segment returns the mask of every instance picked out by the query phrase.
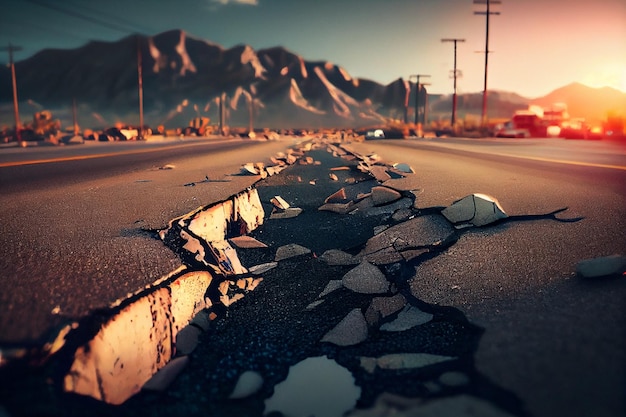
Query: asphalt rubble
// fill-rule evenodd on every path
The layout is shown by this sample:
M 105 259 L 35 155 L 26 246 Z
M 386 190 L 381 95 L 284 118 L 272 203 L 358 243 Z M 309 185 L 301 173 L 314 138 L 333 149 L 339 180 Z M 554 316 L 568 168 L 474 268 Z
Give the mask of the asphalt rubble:
M 420 182 L 413 168 L 403 164 L 388 165 L 376 155 L 359 155 L 350 151 L 349 144 L 314 141 L 292 153 L 273 157 L 274 167 L 252 162 L 243 166 L 240 175 L 259 175 L 254 188 L 263 207 L 264 216 L 253 229 L 230 238 L 228 247 L 215 255 L 220 267 L 231 270 L 237 278 L 242 270 L 257 278 L 235 280 L 208 293 L 209 301 L 189 324 L 178 332 L 174 357 L 137 393 L 119 405 L 64 391 L 59 383 L 68 373 L 68 356 L 52 357 L 46 364 L 24 372 L 2 375 L 0 416 L 140 416 L 294 416 L 298 415 L 367 417 L 382 416 L 527 416 L 520 398 L 494 384 L 475 369 L 473 357 L 484 329 L 470 323 L 459 309 L 425 303 L 410 291 L 409 281 L 414 278 L 415 266 L 451 247 L 464 231 L 508 219 L 496 199 L 481 194 L 470 195 L 447 207 L 419 207 Z M 189 270 L 207 269 L 188 234 L 175 225 L 185 223 L 176 219 L 153 236 L 175 249 Z

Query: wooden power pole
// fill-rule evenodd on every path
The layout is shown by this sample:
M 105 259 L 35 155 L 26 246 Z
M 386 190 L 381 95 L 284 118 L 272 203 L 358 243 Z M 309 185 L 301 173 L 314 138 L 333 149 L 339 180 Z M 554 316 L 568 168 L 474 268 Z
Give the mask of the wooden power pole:
M 139 139 L 144 139 L 143 135 L 144 125 L 143 102 L 143 86 L 142 63 L 142 55 L 140 41 L 140 37 L 141 36 L 137 35 L 137 61 L 138 83 L 139 111 L 139 126 L 138 133 Z
M 15 66 L 13 58 L 13 52 L 21 50 L 23 48 L 9 44 L 7 47 L 0 48 L 0 50 L 4 51 L 8 51 L 9 55 L 9 64 L 11 72 L 12 82 L 13 101 L 14 113 L 15 125 L 14 136 L 16 141 L 21 141 L 20 131 L 21 129 L 21 124 L 19 114 L 17 87 L 15 70 Z
M 445 38 L 440 40 L 443 42 L 454 42 L 454 56 L 453 79 L 453 95 L 452 106 L 451 125 L 451 129 L 454 130 L 456 121 L 457 99 L 457 78 L 458 74 L 457 69 L 457 42 L 465 42 L 465 39 L 453 38 Z
M 488 57 L 490 52 L 489 47 L 489 29 L 490 15 L 498 15 L 501 13 L 491 11 L 490 6 L 496 4 L 501 4 L 501 0 L 474 0 L 473 4 L 482 4 L 486 5 L 486 11 L 474 11 L 475 15 L 486 15 L 486 29 L 485 48 L 484 52 L 485 56 L 484 71 L 484 84 L 482 106 L 482 123 L 483 127 L 487 127 L 487 85 L 488 63 Z

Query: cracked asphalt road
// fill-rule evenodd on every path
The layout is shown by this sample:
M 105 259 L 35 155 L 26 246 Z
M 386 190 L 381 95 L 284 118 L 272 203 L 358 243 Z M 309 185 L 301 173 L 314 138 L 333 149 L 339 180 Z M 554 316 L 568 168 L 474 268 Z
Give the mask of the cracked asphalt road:
M 104 307 L 165 275 L 180 265 L 179 259 L 159 241 L 147 238 L 141 229 L 157 229 L 166 226 L 168 221 L 200 206 L 225 199 L 255 182 L 256 177 L 234 176 L 239 166 L 260 154 L 268 156 L 293 144 L 292 138 L 277 142 L 254 142 L 229 139 L 181 142 L 159 147 L 149 143 L 119 143 L 120 155 L 53 163 L 0 167 L 0 180 L 3 192 L 0 208 L 0 245 L 2 252 L 0 259 L 3 289 L 0 293 L 0 344 L 38 345 L 50 338 L 50 331 L 66 322 Z M 212 179 L 228 181 L 203 183 L 193 187 L 184 187 L 186 183 L 203 180 L 207 176 Z M 61 148 L 44 148 L 47 159 L 65 150 Z M 168 164 L 173 164 L 175 169 L 158 169 Z M 95 143 L 96 150 L 107 149 Z M 90 144 L 83 152 L 92 151 Z M 56 308 L 60 309 L 57 314 L 50 314 Z M 144 153 L 127 153 L 139 150 Z
M 462 358 L 455 367 L 472 377 L 471 392 L 498 404 L 514 415 L 550 416 L 559 415 L 620 416 L 624 410 L 624 280 L 585 282 L 572 275 L 577 260 L 624 251 L 624 195 L 614 183 L 590 189 L 587 176 L 561 185 L 560 178 L 547 178 L 539 167 L 466 158 L 438 152 L 427 152 L 384 144 L 356 144 L 364 153 L 374 149 L 388 161 L 408 162 L 416 169 L 422 192 L 416 197 L 418 209 L 445 205 L 469 193 L 482 192 L 496 196 L 510 215 L 545 213 L 566 205 L 570 207 L 567 215 L 585 217 L 582 222 L 566 224 L 546 220 L 509 222 L 464 233 L 454 245 L 435 257 L 415 265 L 406 288 L 424 308 L 440 314 L 435 334 L 448 335 L 436 340 L 453 343 L 452 352 Z M 225 410 L 236 415 L 257 415 L 265 390 L 247 403 L 234 403 L 222 400 L 234 382 L 237 371 L 273 362 L 264 372 L 269 382 L 283 379 L 288 365 L 308 356 L 326 353 L 353 370 L 356 366 L 348 353 L 315 344 L 326 325 L 354 306 L 364 307 L 363 297 L 343 293 L 312 330 L 304 318 L 290 320 L 283 309 L 300 308 L 317 295 L 330 274 L 314 258 L 287 262 L 276 274 L 278 286 L 262 285 L 233 308 L 226 320 L 216 322 L 192 356 L 194 363 L 165 396 L 144 394 L 132 399 L 122 409 L 92 404 L 88 399 L 64 398 L 75 407 L 64 410 L 79 413 L 80 405 L 102 414 L 113 412 L 131 415 L 149 410 L 155 413 L 178 410 L 192 416 L 212 409 L 217 415 Z M 332 242 L 310 233 L 289 233 L 297 224 L 278 233 L 270 231 L 270 223 L 257 231 L 259 239 L 265 239 L 274 245 L 303 238 L 315 253 L 337 245 L 351 247 L 366 237 L 357 235 L 382 219 L 374 217 L 372 224 L 343 222 L 339 226 L 327 225 L 326 231 L 337 231 Z M 371 393 L 391 390 L 404 394 L 429 395 L 414 385 L 407 393 L 406 380 L 385 382 Z M 306 200 L 321 198 L 301 186 L 298 205 L 314 208 L 315 204 Z M 356 349 L 359 355 L 377 355 L 376 344 Z M 425 338 L 418 334 L 409 338 L 411 347 L 428 348 L 413 342 Z M 264 196 L 274 195 L 278 185 L 267 184 Z M 385 349 L 404 341 L 382 339 Z M 359 404 L 364 407 L 372 405 L 373 394 Z M 367 391 L 366 374 L 357 377 Z M 421 379 L 425 385 L 440 369 Z M 554 177 L 566 177 L 571 174 L 557 173 Z M 259 260 L 269 254 L 257 253 Z M 343 237 L 354 240 L 342 243 Z
M 556 164 L 437 149 L 412 142 L 388 141 L 384 143 L 365 142 L 354 147 L 362 153 L 376 152 L 391 162 L 409 162 L 416 170 L 423 192 L 418 197 L 418 207 L 445 205 L 475 191 L 496 196 L 509 216 L 544 213 L 563 207 L 569 207 L 562 217 L 585 217 L 581 222 L 559 223 L 547 220 L 505 223 L 465 234 L 448 251 L 420 265 L 411 284 L 412 293 L 427 302 L 456 307 L 465 313 L 470 321 L 486 329 L 475 356 L 477 369 L 500 386 L 518 394 L 532 416 L 617 416 L 626 413 L 626 283 L 623 279 L 594 282 L 583 281 L 573 275 L 577 261 L 626 252 L 626 176 L 623 171 Z

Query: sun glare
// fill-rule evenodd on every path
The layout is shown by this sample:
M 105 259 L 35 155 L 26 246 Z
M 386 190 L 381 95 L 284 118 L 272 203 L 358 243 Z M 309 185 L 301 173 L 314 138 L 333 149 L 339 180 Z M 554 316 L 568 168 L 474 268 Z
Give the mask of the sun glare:
M 588 74 L 581 82 L 586 85 L 596 88 L 606 87 L 606 86 L 614 88 L 626 93 L 626 65 L 621 67 L 614 65 L 605 67 L 596 69 L 596 70 Z

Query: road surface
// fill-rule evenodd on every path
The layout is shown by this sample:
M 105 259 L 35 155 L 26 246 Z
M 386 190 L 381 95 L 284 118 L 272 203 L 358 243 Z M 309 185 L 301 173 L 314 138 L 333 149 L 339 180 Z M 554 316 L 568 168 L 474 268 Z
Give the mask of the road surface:
M 225 199 L 251 185 L 258 177 L 237 175 L 243 163 L 261 161 L 293 144 L 294 138 L 271 142 L 232 140 L 176 141 L 164 143 L 113 143 L 111 147 L 94 145 L 44 149 L 6 149 L 0 164 L 1 203 L 0 244 L 2 255 L 0 263 L 3 279 L 1 295 L 0 343 L 39 344 L 55 333 L 49 331 L 67 319 L 80 317 L 97 308 L 104 307 L 172 271 L 180 265 L 179 259 L 157 239 L 147 239 L 144 231 L 166 227 L 168 222 L 201 206 Z M 198 182 L 196 186 L 184 185 Z
M 350 144 L 360 154 L 376 153 L 388 162 L 406 162 L 414 168 L 420 188 L 415 205 L 423 209 L 445 206 L 475 191 L 495 196 L 512 219 L 495 226 L 464 232 L 455 244 L 437 256 L 418 264 L 409 286 L 415 297 L 430 304 L 457 307 L 471 322 L 485 329 L 473 359 L 477 374 L 518 397 L 529 415 L 537 417 L 568 416 L 617 416 L 625 414 L 626 360 L 626 280 L 618 278 L 587 281 L 573 274 L 579 260 L 626 252 L 626 173 L 622 148 L 600 143 L 557 141 L 385 140 Z M 114 167 L 112 176 L 91 173 L 85 165 L 86 180 L 66 173 L 57 187 L 48 169 L 25 176 L 32 179 L 28 190 L 19 190 L 18 182 L 9 182 L 10 192 L 2 196 L 2 235 L 4 283 L 1 337 L 16 340 L 34 340 L 54 317 L 78 317 L 157 278 L 180 263 L 160 241 L 147 239 L 140 229 L 161 228 L 167 221 L 198 206 L 234 194 L 229 187 L 243 189 L 253 180 L 231 175 L 241 163 L 263 159 L 292 143 L 287 142 L 266 142 L 232 151 L 209 151 L 210 160 L 196 149 L 194 158 L 159 156 L 137 165 L 125 156 L 104 158 Z M 204 396 L 191 395 L 204 384 L 210 371 L 196 363 L 175 394 L 191 407 Z M 564 222 L 534 216 L 569 207 L 557 217 L 580 221 Z M 307 324 L 289 322 L 287 314 L 280 314 L 287 333 Z M 286 305 L 293 302 L 284 289 L 270 296 Z M 244 358 L 264 348 L 249 341 L 254 350 L 227 354 Z M 249 342 L 235 339 L 234 346 L 247 346 Z M 175 169 L 161 170 L 167 162 L 175 165 Z M 205 178 L 229 182 L 198 182 Z M 316 187 L 305 190 L 312 199 Z M 254 317 L 239 317 L 242 324 Z M 20 169 L 40 169 L 31 164 Z M 324 247 L 332 247 L 333 242 L 320 243 Z M 183 185 L 196 180 L 196 187 Z
M 586 282 L 573 275 L 579 260 L 617 254 L 626 254 L 626 165 L 623 145 L 577 141 L 429 140 L 389 141 L 368 141 L 354 147 L 362 153 L 377 153 L 387 161 L 410 163 L 421 178 L 422 192 L 417 196 L 418 207 L 445 206 L 468 194 L 478 192 L 495 196 L 510 216 L 547 213 L 559 208 L 569 207 L 560 217 L 584 218 L 576 223 L 560 223 L 548 220 L 511 222 L 490 230 L 466 234 L 447 252 L 419 266 L 411 285 L 414 293 L 425 301 L 460 308 L 472 322 L 486 328 L 476 358 L 477 369 L 502 386 L 518 394 L 526 403 L 532 416 L 622 416 L 626 407 L 626 279 Z

